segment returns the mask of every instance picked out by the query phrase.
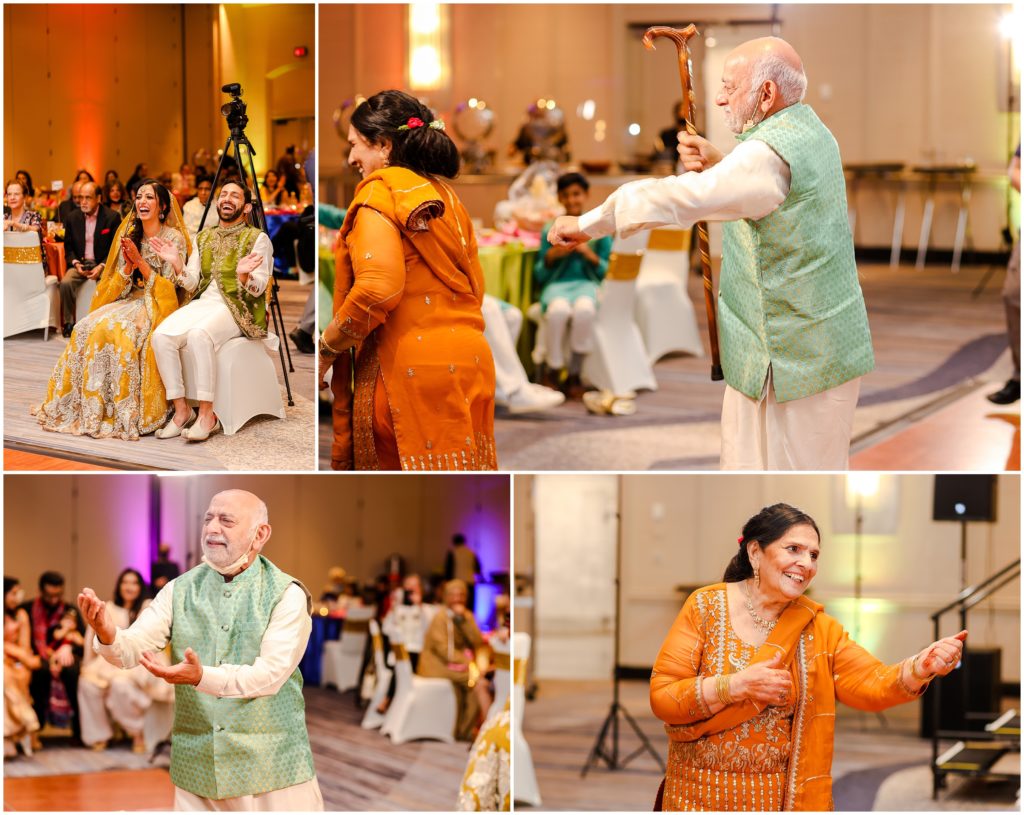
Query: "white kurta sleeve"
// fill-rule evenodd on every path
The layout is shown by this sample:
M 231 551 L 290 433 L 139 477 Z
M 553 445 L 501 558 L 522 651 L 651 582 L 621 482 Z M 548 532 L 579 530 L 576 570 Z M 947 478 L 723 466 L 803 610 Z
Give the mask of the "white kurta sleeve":
M 763 218 L 781 205 L 789 193 L 791 176 L 788 164 L 764 142 L 751 139 L 741 143 L 715 166 L 702 172 L 688 172 L 681 175 L 631 182 L 619 188 L 601 205 L 583 214 L 579 220 L 579 229 L 592 238 L 617 233 L 625 237 L 641 230 L 667 226 L 690 228 L 699 221 L 725 221 Z
M 201 264 L 200 253 L 194 237 L 193 240 L 192 251 L 185 264 L 182 277 L 179 281 L 179 285 L 187 291 L 191 292 L 195 291 L 199 284 L 201 271 Z
M 312 625 L 307 606 L 307 596 L 299 586 L 293 583 L 285 591 L 272 613 L 271 618 L 262 640 L 259 655 L 251 665 L 235 665 L 203 666 L 203 675 L 196 690 L 218 697 L 251 698 L 275 694 L 293 673 L 303 656 L 311 631 Z
M 107 645 L 101 644 L 98 638 L 93 638 L 93 647 L 98 654 L 117 667 L 124 668 L 132 668 L 139 664 L 139 657 L 146 652 L 158 652 L 165 647 L 170 638 L 173 613 L 173 588 L 175 581 L 171 580 L 157 594 L 151 603 L 141 611 L 136 621 L 126 629 L 118 628 L 113 643 Z
M 254 297 L 262 294 L 265 290 L 273 270 L 273 248 L 269 236 L 265 233 L 261 233 L 256 240 L 252 250 L 262 256 L 262 263 L 250 274 L 245 287 Z

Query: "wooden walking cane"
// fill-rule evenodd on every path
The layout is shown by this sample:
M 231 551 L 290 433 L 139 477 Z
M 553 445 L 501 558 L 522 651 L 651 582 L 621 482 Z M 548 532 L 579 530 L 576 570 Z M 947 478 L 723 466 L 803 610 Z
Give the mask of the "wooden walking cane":
M 689 135 L 698 135 L 694 123 L 695 98 L 691 80 L 691 69 L 688 39 L 697 33 L 697 28 L 693 23 L 683 29 L 676 29 L 665 26 L 654 26 L 647 29 L 643 36 L 643 44 L 647 49 L 654 50 L 653 40 L 658 37 L 670 38 L 675 44 L 677 49 L 682 96 L 686 109 L 686 129 Z M 695 226 L 698 238 L 698 244 L 701 262 L 712 361 L 711 378 L 714 382 L 723 379 L 720 357 L 715 297 L 710 257 L 707 224 L 699 221 Z

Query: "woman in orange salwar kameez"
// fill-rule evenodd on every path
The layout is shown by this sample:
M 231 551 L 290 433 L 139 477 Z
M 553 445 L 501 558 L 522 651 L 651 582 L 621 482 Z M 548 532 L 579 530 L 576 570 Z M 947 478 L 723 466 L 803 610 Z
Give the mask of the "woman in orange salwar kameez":
M 320 340 L 320 376 L 333 366 L 334 420 L 333 469 L 480 470 L 497 468 L 493 431 L 495 375 L 481 312 L 483 277 L 469 214 L 444 179 L 456 176 L 459 168 L 458 150 L 428 109 L 408 94 L 387 90 L 368 99 L 351 116 L 349 160 L 363 175 L 340 231 L 336 252 L 334 316 Z M 355 349 L 354 374 L 350 349 Z
M 727 567 L 723 582 L 698 589 L 688 597 L 658 655 L 650 683 L 653 712 L 665 723 L 670 742 L 668 769 L 656 809 L 677 811 L 832 810 L 831 769 L 837 700 L 861 710 L 877 711 L 918 698 L 934 676 L 947 674 L 958 664 L 967 631 L 940 640 L 895 665 L 885 665 L 850 639 L 838 621 L 824 613 L 823 607 L 803 595 L 816 573 L 821 537 L 811 517 L 783 503 L 764 509 L 745 524 L 738 552 Z

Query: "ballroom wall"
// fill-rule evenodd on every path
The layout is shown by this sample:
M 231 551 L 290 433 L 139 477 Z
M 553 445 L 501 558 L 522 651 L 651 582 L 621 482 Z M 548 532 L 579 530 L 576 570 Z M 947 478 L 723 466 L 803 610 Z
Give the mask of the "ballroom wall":
M 314 116 L 315 26 L 313 5 L 270 6 L 261 4 L 215 5 L 9 5 L 4 6 L 4 175 L 11 178 L 17 169 L 28 169 L 38 185 L 60 178 L 69 184 L 77 167 L 85 167 L 96 176 L 114 167 L 126 181 L 137 163 L 146 161 L 152 174 L 174 170 L 198 149 L 221 150 L 229 132 L 218 110 L 227 98 L 219 89 L 226 82 L 241 81 L 250 107 L 247 134 L 257 150 L 257 171 L 271 165 L 276 157 L 269 141 L 273 116 Z M 310 55 L 300 60 L 291 55 L 294 45 L 308 45 Z
M 996 29 L 1008 4 L 837 5 L 779 4 L 779 32 L 802 54 L 810 82 L 806 98 L 836 135 L 846 162 L 903 160 L 909 164 L 946 163 L 972 156 L 982 171 L 971 206 L 972 234 L 977 249 L 997 249 L 1006 219 L 1006 168 L 1019 126 L 1019 113 L 1011 121 L 1005 111 L 1006 51 Z M 667 113 L 679 95 L 673 47 L 665 40 L 654 56 L 645 53 L 628 26 L 697 21 L 705 30 L 742 20 L 769 24 L 772 6 L 747 4 L 671 6 L 623 3 L 602 5 L 456 5 L 450 7 L 451 87 L 425 97 L 449 119 L 455 104 L 472 96 L 485 99 L 498 118 L 490 141 L 502 155 L 523 121 L 525 107 L 539 96 L 554 97 L 566 112 L 571 142 L 576 157 L 618 159 L 637 149 L 647 150 L 653 136 L 667 124 Z M 405 85 L 405 5 L 320 6 L 320 35 L 322 39 L 320 134 L 323 176 L 337 173 L 343 165 L 330 114 L 344 98 Z M 893 194 L 870 187 L 862 195 L 858 240 L 864 245 L 888 245 L 892 230 Z M 951 247 L 955 226 L 955 191 L 939 196 L 933 230 L 933 246 Z M 591 126 L 576 115 L 576 107 L 585 99 L 594 99 L 598 117 L 608 120 L 608 138 L 602 145 L 593 142 Z M 916 187 L 908 199 L 904 247 L 916 246 L 924 200 Z M 643 98 L 637 120 L 642 134 L 634 139 L 625 132 L 635 97 Z M 474 212 L 489 222 L 491 212 Z M 698 41 L 695 58 L 707 43 Z
M 845 476 L 763 475 L 673 476 L 633 475 L 622 478 L 622 612 L 621 662 L 630 666 L 649 667 L 682 602 L 678 586 L 697 586 L 719 581 L 746 519 L 766 505 L 782 500 L 806 511 L 818 521 L 823 537 L 819 571 L 810 594 L 851 631 L 855 624 L 853 586 L 855 571 L 853 524 L 845 499 Z M 883 475 L 879 485 L 884 504 L 866 508 L 862 555 L 863 593 L 858 640 L 884 660 L 896 661 L 918 650 L 933 639 L 929 614 L 952 600 L 960 588 L 960 524 L 932 521 L 933 475 Z M 1020 482 L 1017 476 L 997 477 L 997 519 L 994 523 L 972 522 L 967 527 L 968 583 L 977 582 L 1020 556 Z M 1002 647 L 1003 680 L 1020 681 L 1020 583 L 1014 583 L 970 612 L 971 644 Z M 536 666 L 540 676 L 573 675 L 573 666 L 551 659 Z M 533 493 L 563 489 L 559 476 L 534 476 Z M 517 537 L 517 569 L 523 570 L 518 552 L 533 548 L 532 536 Z M 556 597 L 540 588 L 541 581 L 559 579 L 538 566 L 538 596 Z M 589 542 L 566 539 L 565 545 L 581 557 Z M 595 676 L 607 675 L 611 665 L 591 663 L 586 668 Z M 957 620 L 952 616 L 946 617 L 942 634 L 955 633 Z M 536 618 L 559 614 L 559 608 L 545 609 L 538 603 Z
M 281 568 L 301 579 L 316 596 L 326 582 L 328 568 L 339 565 L 363 581 L 385 572 L 385 559 L 395 552 L 405 558 L 407 570 L 428 574 L 442 568 L 452 533 L 461 531 L 480 559 L 485 573 L 509 571 L 509 482 L 506 476 L 243 475 L 158 476 L 127 474 L 123 475 L 8 475 L 4 484 L 4 571 L 21 579 L 29 596 L 34 596 L 37 577 L 45 569 L 58 569 L 68 578 L 69 594 L 86 584 L 108 594 L 117 573 L 126 566 L 136 567 L 148 578 L 153 539 L 150 531 L 153 488 L 160 496 L 160 537 L 172 546 L 172 558 L 184 566 L 197 560 L 200 526 L 211 496 L 221 489 L 241 488 L 253 491 L 267 502 L 273 534 L 263 552 Z

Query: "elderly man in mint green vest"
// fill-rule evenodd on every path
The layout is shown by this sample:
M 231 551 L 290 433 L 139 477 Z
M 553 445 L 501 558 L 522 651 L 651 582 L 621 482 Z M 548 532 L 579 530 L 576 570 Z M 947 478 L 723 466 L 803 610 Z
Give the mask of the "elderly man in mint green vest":
M 819 470 L 846 469 L 860 378 L 874 368 L 872 344 L 848 223 L 845 183 L 837 142 L 810 107 L 801 103 L 807 82 L 799 56 L 785 40 L 769 37 L 750 41 L 736 48 L 725 61 L 721 89 L 715 99 L 740 144 L 725 157 L 703 138 L 681 134 L 679 153 L 688 172 L 679 176 L 633 182 L 616 190 L 601 206 L 577 218 L 560 217 L 549 232 L 550 242 L 565 245 L 618 231 L 622 235 L 666 225 L 689 227 L 702 220 L 724 221 L 723 259 L 718 304 L 722 365 L 726 383 L 722 419 L 722 469 Z
M 174 417 L 154 435 L 162 439 L 180 436 L 196 443 L 223 429 L 213 410 L 216 381 L 216 353 L 226 341 L 241 336 L 257 339 L 267 339 L 266 290 L 273 267 L 273 250 L 268 234 L 247 224 L 246 219 L 251 211 L 252 192 L 238 181 L 227 181 L 221 187 L 217 201 L 218 225 L 203 229 L 197 234 L 195 250 L 186 263 L 183 283 L 191 298 L 188 304 L 169 315 L 152 333 L 152 346 L 167 398 L 174 406 Z M 196 376 L 196 395 L 199 405 L 198 417 L 186 402 L 181 354 L 190 354 Z
M 307 735 L 301 677 L 298 667 L 311 631 L 310 600 L 307 589 L 260 554 L 271 534 L 266 506 L 256 495 L 233 489 L 213 496 L 202 529 L 203 563 L 167 583 L 127 630 L 115 627 L 105 605 L 90 588 L 84 588 L 78 598 L 82 614 L 95 631 L 95 651 L 117 667 L 131 668 L 138 664 L 175 686 L 175 715 L 172 733 L 171 779 L 176 788 L 176 811 L 321 811 L 323 806 Z M 170 644 L 172 664 L 168 667 L 153 656 Z

